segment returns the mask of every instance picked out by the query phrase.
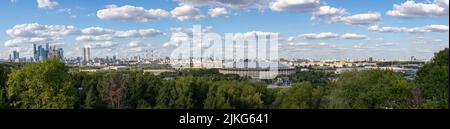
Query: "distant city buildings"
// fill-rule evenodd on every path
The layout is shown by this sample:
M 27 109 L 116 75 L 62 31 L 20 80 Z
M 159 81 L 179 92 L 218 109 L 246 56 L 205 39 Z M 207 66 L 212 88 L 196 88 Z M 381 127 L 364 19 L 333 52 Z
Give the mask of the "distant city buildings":
M 10 53 L 9 60 L 12 62 L 20 62 L 20 56 L 18 51 L 14 50 L 12 54 L 12 56 Z
M 84 49 L 83 47 L 83 57 L 82 55 L 83 58 L 82 65 L 86 65 L 90 63 L 91 60 L 90 55 L 90 48 L 89 47 L 85 47 Z
M 64 52 L 63 48 L 57 48 L 56 46 L 50 47 L 48 43 L 46 43 L 46 47 L 44 48 L 40 45 L 36 46 L 36 44 L 33 44 L 33 60 L 36 61 L 40 61 L 45 60 L 51 58 L 56 58 L 60 60 L 63 60 L 64 58 Z
M 20 58 L 20 53 L 18 50 L 14 50 L 10 56 L 9 60 L 11 61 L 9 62 L 14 62 L 18 63 L 22 62 L 41 61 L 51 58 L 55 58 L 60 60 L 64 60 L 64 52 L 63 48 L 58 48 L 55 46 L 49 46 L 48 42 L 45 47 L 45 48 L 41 45 L 39 45 L 33 44 L 33 56 L 28 59 L 25 57 Z

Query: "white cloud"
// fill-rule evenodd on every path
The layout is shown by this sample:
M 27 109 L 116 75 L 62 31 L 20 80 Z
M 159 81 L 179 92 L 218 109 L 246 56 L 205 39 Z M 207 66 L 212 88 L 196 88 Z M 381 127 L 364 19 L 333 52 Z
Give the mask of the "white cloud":
M 256 31 L 252 31 L 244 33 L 241 35 L 235 35 L 235 40 L 251 40 L 256 38 L 256 37 L 260 38 L 258 37 L 263 37 L 271 35 L 278 35 L 279 33 L 272 32 Z
M 154 37 L 158 35 L 162 34 L 162 32 L 158 30 L 154 29 L 140 29 L 136 30 L 120 31 L 116 31 L 115 36 L 121 38 L 138 37 Z
M 106 41 L 102 42 L 93 42 L 86 45 L 85 46 L 85 47 L 94 48 L 102 49 L 105 48 L 110 48 L 116 45 L 116 44 L 110 41 Z
M 128 46 L 131 47 L 137 47 L 142 46 L 142 43 L 139 41 L 132 41 L 128 43 Z
M 114 35 L 106 34 L 104 35 L 85 35 L 77 36 L 76 39 L 78 41 L 99 41 L 112 40 L 114 39 Z
M 301 35 L 301 37 L 305 38 L 306 39 L 326 39 L 335 38 L 339 36 L 338 34 L 330 32 L 324 32 L 322 33 L 310 33 Z
M 131 41 L 128 43 L 128 47 L 127 51 L 132 52 L 141 52 L 145 49 L 146 45 L 139 41 Z
M 76 37 L 77 42 L 78 41 L 101 41 L 112 40 L 116 38 L 128 38 L 147 37 L 155 37 L 155 36 L 163 34 L 160 30 L 152 29 L 138 29 L 134 30 L 118 31 L 115 30 L 98 27 L 90 27 L 82 30 L 82 35 Z
M 30 24 L 25 24 L 15 25 L 13 28 L 6 30 L 6 33 L 14 39 L 12 39 L 5 41 L 4 45 L 8 47 L 16 47 L 22 45 L 37 43 L 54 43 L 61 42 L 61 37 L 71 35 L 77 34 L 80 32 L 79 31 L 76 27 L 72 26 L 60 25 L 43 25 L 36 23 L 32 23 Z
M 419 18 L 435 16 L 448 16 L 449 14 L 449 0 L 435 0 L 431 3 L 416 3 L 416 2 L 412 0 L 408 0 L 400 5 L 394 4 L 394 9 L 387 12 L 386 14 L 390 16 L 404 18 Z
M 353 33 L 347 33 L 343 35 L 340 37 L 344 39 L 358 40 L 367 39 L 367 36 Z
M 181 21 L 191 20 L 194 19 L 196 20 L 203 19 L 205 16 L 201 14 L 201 13 L 200 9 L 193 7 L 195 6 L 187 5 L 182 5 L 178 7 L 177 7 L 171 11 L 172 17 L 173 17 Z
M 322 19 L 326 20 L 330 23 L 342 23 L 352 25 L 368 25 L 373 24 L 380 21 L 381 20 L 381 16 L 379 13 L 375 12 L 359 13 L 360 14 L 349 15 L 349 14 L 346 9 L 342 8 L 337 8 L 329 6 L 325 3 L 320 3 L 320 1 L 316 0 L 310 0 L 307 2 L 313 2 L 317 1 L 317 3 L 319 3 L 317 8 L 313 9 L 312 10 L 312 15 L 311 20 L 318 20 Z
M 419 27 L 408 28 L 406 27 L 381 27 L 378 25 L 370 26 L 368 29 L 368 30 L 376 32 L 400 32 L 417 33 L 434 32 L 448 32 L 449 30 L 449 26 L 447 25 L 438 25 L 432 24 L 434 25 L 430 25 Z
M 342 8 L 336 8 L 328 6 L 321 6 L 319 9 L 315 10 L 312 14 L 311 20 L 321 19 L 325 19 L 330 20 L 343 16 L 347 14 L 346 10 Z
M 321 4 L 320 0 L 277 0 L 275 1 L 270 3 L 270 9 L 274 11 L 284 11 L 301 12 L 309 12 L 313 11 L 317 9 L 321 6 Z
M 8 40 L 4 43 L 5 47 L 18 47 L 22 45 L 32 44 L 45 43 L 54 43 L 61 42 L 59 38 L 55 38 L 41 37 L 34 37 L 30 38 L 20 37 L 19 38 L 15 38 Z
M 180 43 L 187 43 L 192 42 L 193 30 L 192 28 L 171 28 L 172 33 L 170 39 L 170 41 L 163 44 L 163 47 L 176 46 Z M 202 29 L 203 34 L 204 33 L 207 33 L 212 32 L 213 27 L 209 26 L 208 26 Z
M 334 23 L 338 22 L 347 24 L 352 25 L 366 25 L 373 24 L 380 21 L 381 20 L 381 16 L 379 13 L 371 12 L 367 12 L 369 13 L 365 13 L 357 14 L 349 16 L 345 16 L 333 18 L 331 22 Z
M 379 46 L 386 46 L 384 47 L 389 46 L 393 46 L 398 45 L 398 43 L 390 42 L 386 42 L 388 43 L 383 43 L 375 45 L 378 47 Z
M 143 52 L 145 49 L 142 47 L 133 47 L 128 49 L 127 48 L 128 52 Z
M 58 6 L 58 3 L 53 1 L 47 0 L 37 0 L 38 8 L 52 9 Z
M 302 42 L 288 42 L 288 45 L 295 46 L 310 46 L 311 44 L 312 43 Z
M 177 1 L 184 5 L 201 6 L 205 6 L 224 7 L 238 9 L 250 8 L 255 7 L 259 8 L 263 8 L 268 5 L 266 4 L 268 3 L 267 0 L 174 0 Z
M 228 16 L 229 13 L 228 12 L 225 8 L 213 8 L 215 9 L 210 9 L 208 10 L 208 14 L 212 17 L 227 16 Z
M 86 28 L 81 31 L 83 34 L 88 35 L 100 35 L 111 34 L 115 33 L 115 31 L 111 29 L 107 29 L 99 27 L 88 27 L 90 28 Z
M 157 20 L 164 18 L 169 16 L 169 12 L 165 10 L 161 9 L 146 9 L 142 7 L 137 7 L 129 5 L 124 5 L 126 6 L 119 7 L 115 5 L 109 5 L 104 9 L 98 10 L 97 13 L 97 17 L 104 20 L 109 20 L 126 21 L 130 21 L 145 22 Z
M 43 25 L 36 23 L 33 23 L 29 24 L 25 24 L 15 25 L 12 29 L 8 29 L 6 32 L 9 36 L 14 37 L 50 37 L 61 36 L 65 36 L 78 33 L 79 31 L 76 27 L 72 26 L 60 25 Z
M 317 45 L 321 46 L 329 46 L 331 44 L 328 43 L 322 42 Z

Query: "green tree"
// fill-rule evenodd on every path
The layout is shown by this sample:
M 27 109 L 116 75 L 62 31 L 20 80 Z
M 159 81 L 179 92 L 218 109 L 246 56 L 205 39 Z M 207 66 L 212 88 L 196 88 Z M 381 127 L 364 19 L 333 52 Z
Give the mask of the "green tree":
M 313 84 L 314 85 L 327 85 L 330 80 L 331 77 L 335 76 L 334 73 L 322 71 L 303 71 L 299 72 L 294 73 L 296 74 L 289 75 L 289 78 L 295 83 L 305 82 L 309 82 Z
M 156 104 L 156 98 L 158 95 L 159 88 L 162 84 L 162 80 L 158 77 L 151 74 L 144 74 L 140 72 L 135 72 L 130 74 L 128 96 L 129 96 L 128 103 L 131 107 L 132 108 L 153 108 Z
M 211 77 L 200 77 L 186 76 L 182 76 L 174 80 L 169 80 L 164 83 L 159 92 L 157 99 L 158 103 L 156 108 L 165 108 L 188 109 L 202 109 L 204 106 L 204 101 L 206 100 L 208 91 L 210 86 L 214 84 L 215 78 Z
M 341 108 L 364 109 L 381 109 L 392 108 L 399 109 L 411 108 L 411 101 L 412 95 L 411 91 L 412 87 L 410 83 L 406 80 L 398 73 L 392 71 L 382 70 L 375 69 L 375 70 L 354 71 L 346 72 L 342 73 L 333 86 L 334 88 L 329 97 L 328 96 L 330 103 L 329 108 Z
M 305 83 L 300 83 L 294 84 L 291 88 L 281 89 L 277 96 L 277 97 L 274 103 L 274 108 L 289 109 L 316 109 L 323 108 L 324 97 L 325 93 L 325 88 L 321 86 L 317 87 L 318 86 L 314 87 L 311 83 L 307 82 L 303 82 Z
M 207 97 L 205 101 L 204 108 L 209 109 L 255 109 L 264 107 L 264 102 L 262 98 L 262 93 L 257 89 L 262 85 L 243 81 L 220 81 L 214 83 L 209 89 Z
M 88 89 L 87 88 L 86 96 L 84 100 L 83 108 L 86 109 L 95 109 L 100 108 L 103 106 L 101 105 L 100 104 L 100 99 L 97 94 L 98 94 L 98 93 L 94 86 L 93 86 Z
M 425 103 L 423 104 L 423 108 L 429 108 L 436 109 L 449 108 L 449 66 L 448 68 L 449 62 L 449 49 L 447 48 L 435 54 L 434 58 L 430 62 L 426 64 L 417 72 L 416 79 L 416 86 L 423 91 L 423 95 L 425 99 Z
M 76 93 L 76 89 L 72 86 L 70 76 L 68 73 L 68 70 L 64 63 L 58 60 L 54 59 L 50 59 L 43 62 L 33 63 L 29 63 L 22 67 L 23 68 L 13 70 L 8 79 L 7 84 L 7 96 L 11 103 L 10 106 L 13 108 L 36 109 L 59 109 L 74 108 L 75 104 L 77 100 Z
M 7 79 L 7 76 L 10 72 L 10 68 L 6 66 L 5 66 L 2 64 L 0 64 L 0 109 L 8 108 L 7 107 L 8 105 L 6 95 L 6 83 L 5 83 Z

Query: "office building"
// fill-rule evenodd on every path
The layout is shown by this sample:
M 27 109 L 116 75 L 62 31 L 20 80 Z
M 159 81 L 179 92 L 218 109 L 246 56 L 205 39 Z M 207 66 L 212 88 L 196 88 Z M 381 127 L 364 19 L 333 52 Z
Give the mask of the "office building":
M 43 48 L 42 45 L 39 45 L 33 44 L 33 57 L 34 61 L 41 61 L 50 58 L 56 58 L 62 60 L 64 59 L 63 53 L 63 49 L 61 48 L 57 48 L 56 46 L 50 47 L 48 43 L 46 43 L 46 48 Z

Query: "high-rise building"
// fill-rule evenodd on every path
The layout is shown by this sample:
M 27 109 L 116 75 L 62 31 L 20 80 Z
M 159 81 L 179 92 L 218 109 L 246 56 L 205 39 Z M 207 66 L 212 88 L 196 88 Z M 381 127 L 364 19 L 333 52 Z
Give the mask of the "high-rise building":
M 411 56 L 410 61 L 416 61 L 417 60 L 415 56 Z
M 16 62 L 20 62 L 20 56 L 18 51 L 14 50 L 13 52 L 13 56 L 12 60 Z
M 33 59 L 34 61 L 38 61 L 39 59 L 38 51 L 37 48 L 36 44 L 33 44 Z
M 61 60 L 65 59 L 64 58 L 64 52 L 63 48 L 59 48 L 58 51 L 58 58 Z
M 91 60 L 90 51 L 90 47 L 87 48 L 87 53 L 88 55 L 87 56 L 89 62 Z
M 368 62 L 371 63 L 373 63 L 373 57 L 369 57 L 369 58 Z
M 83 48 L 83 62 L 86 62 L 86 48 Z

